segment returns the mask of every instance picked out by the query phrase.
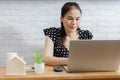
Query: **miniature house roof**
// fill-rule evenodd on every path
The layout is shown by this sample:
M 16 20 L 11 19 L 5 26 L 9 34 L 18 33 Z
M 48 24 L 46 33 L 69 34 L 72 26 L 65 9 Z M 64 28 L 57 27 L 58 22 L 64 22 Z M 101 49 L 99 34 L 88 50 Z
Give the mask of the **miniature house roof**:
M 11 60 L 10 60 L 7 62 L 14 61 L 12 60 L 17 59 L 23 63 L 26 64 L 26 63 L 23 59 L 18 56 L 13 57 Z

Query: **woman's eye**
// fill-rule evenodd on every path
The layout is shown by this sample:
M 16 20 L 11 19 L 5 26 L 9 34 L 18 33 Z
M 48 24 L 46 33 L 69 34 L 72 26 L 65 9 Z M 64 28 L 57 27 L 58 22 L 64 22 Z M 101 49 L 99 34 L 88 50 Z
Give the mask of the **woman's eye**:
M 79 20 L 79 18 L 75 19 L 78 20 Z
M 72 18 L 68 18 L 68 20 L 72 20 Z

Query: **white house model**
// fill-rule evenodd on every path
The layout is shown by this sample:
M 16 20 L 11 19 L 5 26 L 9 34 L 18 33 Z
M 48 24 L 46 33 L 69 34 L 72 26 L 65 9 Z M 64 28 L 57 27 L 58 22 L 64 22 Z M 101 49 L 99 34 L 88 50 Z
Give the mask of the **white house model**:
M 7 62 L 6 69 L 6 75 L 25 75 L 26 73 L 25 67 L 26 63 L 23 59 L 18 56 L 16 56 L 14 57 Z

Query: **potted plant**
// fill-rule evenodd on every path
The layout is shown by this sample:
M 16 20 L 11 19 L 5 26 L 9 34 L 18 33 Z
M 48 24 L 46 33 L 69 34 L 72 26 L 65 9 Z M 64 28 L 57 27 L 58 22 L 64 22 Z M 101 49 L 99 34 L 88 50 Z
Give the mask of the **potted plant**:
M 35 53 L 33 59 L 34 57 L 34 62 L 35 72 L 36 74 L 40 74 L 44 73 L 44 67 L 43 56 L 41 54 Z

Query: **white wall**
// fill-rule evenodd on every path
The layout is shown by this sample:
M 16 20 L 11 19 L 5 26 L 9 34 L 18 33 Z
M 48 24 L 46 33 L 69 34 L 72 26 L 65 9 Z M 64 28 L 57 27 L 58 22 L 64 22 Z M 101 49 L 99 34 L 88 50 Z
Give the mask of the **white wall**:
M 46 28 L 54 26 L 59 27 L 60 25 L 60 19 L 59 21 L 60 14 L 60 10 L 62 6 L 66 1 L 64 0 L 60 1 L 62 0 L 0 0 L 0 65 L 5 65 L 6 63 L 6 53 L 9 52 L 17 52 L 19 56 L 24 56 L 24 57 L 28 64 L 32 64 L 33 63 L 32 58 L 32 53 L 35 52 L 39 52 L 42 50 L 44 43 L 44 38 L 43 29 Z M 93 33 L 94 37 L 94 39 L 120 39 L 120 8 L 119 10 L 120 4 L 120 0 L 74 0 L 79 3 L 83 11 L 83 14 L 81 20 L 81 26 L 79 26 L 83 29 L 88 29 Z M 70 1 L 74 1 L 72 0 L 67 0 Z

